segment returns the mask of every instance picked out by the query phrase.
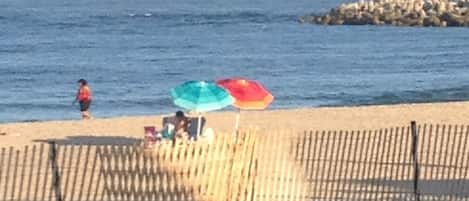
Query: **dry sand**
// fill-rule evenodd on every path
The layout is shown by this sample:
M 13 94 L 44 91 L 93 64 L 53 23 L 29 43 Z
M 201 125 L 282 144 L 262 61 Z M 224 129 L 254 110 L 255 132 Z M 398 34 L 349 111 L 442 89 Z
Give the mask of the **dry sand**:
M 264 129 L 316 130 L 351 130 L 376 129 L 407 125 L 411 120 L 415 120 L 419 123 L 450 124 L 469 124 L 469 102 L 453 102 L 449 103 L 413 104 L 378 106 L 348 107 L 319 108 L 263 111 L 242 111 L 241 122 L 242 127 L 254 126 Z M 161 126 L 161 116 L 139 116 L 137 117 L 124 117 L 105 119 L 98 119 L 87 121 L 55 121 L 45 122 L 0 124 L 0 147 L 28 145 L 37 142 L 54 139 L 64 143 L 77 143 L 81 142 L 97 144 L 106 143 L 113 141 L 132 141 L 143 138 L 143 126 Z M 216 133 L 225 133 L 233 131 L 236 112 L 213 112 L 205 115 L 208 121 L 207 127 L 213 128 Z
M 401 193 L 382 194 L 362 193 L 363 190 L 394 192 L 411 189 L 411 180 L 410 135 L 399 133 L 389 135 L 378 133 L 357 133 L 349 135 L 313 135 L 308 141 L 301 138 L 291 146 L 290 135 L 278 135 L 278 130 L 367 130 L 409 125 L 410 121 L 415 120 L 420 123 L 469 125 L 469 102 L 455 102 L 451 103 L 442 103 L 378 106 L 301 109 L 252 112 L 243 112 L 241 126 L 257 126 L 264 130 L 272 129 L 273 133 L 262 133 L 272 138 L 264 138 L 257 148 L 258 166 L 256 177 L 256 192 L 259 200 L 283 200 L 285 195 L 292 195 L 311 198 L 343 196 L 347 197 L 364 196 L 401 196 Z M 157 126 L 161 124 L 161 116 L 145 116 L 143 117 L 126 117 L 107 119 L 97 119 L 89 121 L 63 121 L 28 123 L 17 123 L 0 125 L 0 138 L 0 147 L 27 145 L 47 140 L 55 139 L 62 143 L 108 144 L 118 142 L 134 142 L 143 137 L 143 126 Z M 422 147 L 421 156 L 421 175 L 425 188 L 423 192 L 437 195 L 464 194 L 465 185 L 455 192 L 452 188 L 467 180 L 467 169 L 454 167 L 468 167 L 466 158 L 469 154 L 468 149 L 455 149 L 452 145 L 449 153 L 444 144 L 456 144 L 457 137 L 467 133 L 460 130 L 456 135 L 426 135 L 421 138 Z M 236 113 L 232 112 L 207 113 L 208 126 L 219 133 L 232 132 Z M 62 168 L 72 165 L 59 162 Z M 354 190 L 344 194 L 341 190 Z M 67 161 L 80 161 L 85 160 L 73 160 L 71 156 Z M 0 195 L 4 187 L 0 184 Z M 467 142 L 466 136 L 462 142 Z

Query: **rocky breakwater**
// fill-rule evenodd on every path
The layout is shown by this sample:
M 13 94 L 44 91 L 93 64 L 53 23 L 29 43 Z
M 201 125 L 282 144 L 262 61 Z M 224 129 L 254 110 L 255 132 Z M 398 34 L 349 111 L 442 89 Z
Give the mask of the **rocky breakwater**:
M 343 4 L 322 15 L 311 15 L 299 17 L 299 21 L 303 23 L 310 23 L 326 25 L 385 25 L 408 26 L 433 26 L 437 27 L 456 26 L 462 26 L 469 27 L 469 0 L 373 0 L 365 1 L 361 0 L 358 2 Z

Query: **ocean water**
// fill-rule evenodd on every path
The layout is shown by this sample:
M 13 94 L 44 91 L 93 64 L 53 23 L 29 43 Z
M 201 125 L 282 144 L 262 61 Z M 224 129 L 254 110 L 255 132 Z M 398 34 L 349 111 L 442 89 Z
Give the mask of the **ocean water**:
M 286 108 L 404 103 L 469 100 L 469 28 L 421 28 L 354 26 L 324 26 L 300 24 L 296 21 L 298 16 L 310 13 L 324 12 L 344 1 L 336 0 L 118 0 L 86 0 L 74 1 L 52 0 L 1 0 L 0 7 L 0 122 L 8 122 L 65 119 L 78 119 L 77 106 L 71 106 L 76 90 L 76 81 L 80 78 L 88 79 L 94 92 L 94 102 L 92 109 L 95 116 L 102 117 L 167 113 L 178 109 L 172 104 L 169 94 L 169 89 L 187 80 L 212 80 L 234 76 L 242 76 L 260 81 L 277 97 L 270 109 Z

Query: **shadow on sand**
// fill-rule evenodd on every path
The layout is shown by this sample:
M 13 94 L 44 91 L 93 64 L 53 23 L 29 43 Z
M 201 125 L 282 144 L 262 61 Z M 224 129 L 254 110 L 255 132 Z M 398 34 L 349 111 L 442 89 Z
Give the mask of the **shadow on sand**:
M 418 186 L 419 184 L 419 191 L 422 197 L 432 197 L 436 198 L 441 197 L 463 197 L 469 200 L 469 180 L 461 179 L 448 179 L 446 180 L 420 180 Z M 386 180 L 372 179 L 368 180 L 358 180 L 352 181 L 360 186 L 379 186 L 379 188 L 389 189 L 391 190 L 387 192 L 413 192 L 413 188 L 414 182 L 411 180 Z
M 141 143 L 142 139 L 120 136 L 99 136 L 87 135 L 83 135 L 81 136 L 69 136 L 64 139 L 46 139 L 34 140 L 34 142 L 48 143 L 49 142 L 54 141 L 59 145 L 93 145 L 97 146 L 102 145 L 135 145 Z

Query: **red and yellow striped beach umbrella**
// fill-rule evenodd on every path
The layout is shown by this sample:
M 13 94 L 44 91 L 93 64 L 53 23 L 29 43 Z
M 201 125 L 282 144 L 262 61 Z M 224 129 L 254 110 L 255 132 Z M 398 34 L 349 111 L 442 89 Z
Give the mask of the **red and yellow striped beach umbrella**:
M 217 81 L 218 85 L 226 89 L 231 95 L 235 99 L 234 106 L 240 109 L 247 110 L 261 110 L 267 108 L 274 99 L 271 93 L 264 88 L 260 83 L 256 81 L 239 78 L 235 79 L 226 79 Z
M 240 78 L 234 78 L 232 79 L 225 79 L 217 81 L 217 84 L 227 90 L 235 100 L 233 104 L 235 107 L 241 110 L 261 110 L 265 109 L 273 102 L 274 98 L 272 94 L 268 91 L 257 81 Z M 238 113 L 235 127 L 237 131 L 239 122 L 239 113 Z

